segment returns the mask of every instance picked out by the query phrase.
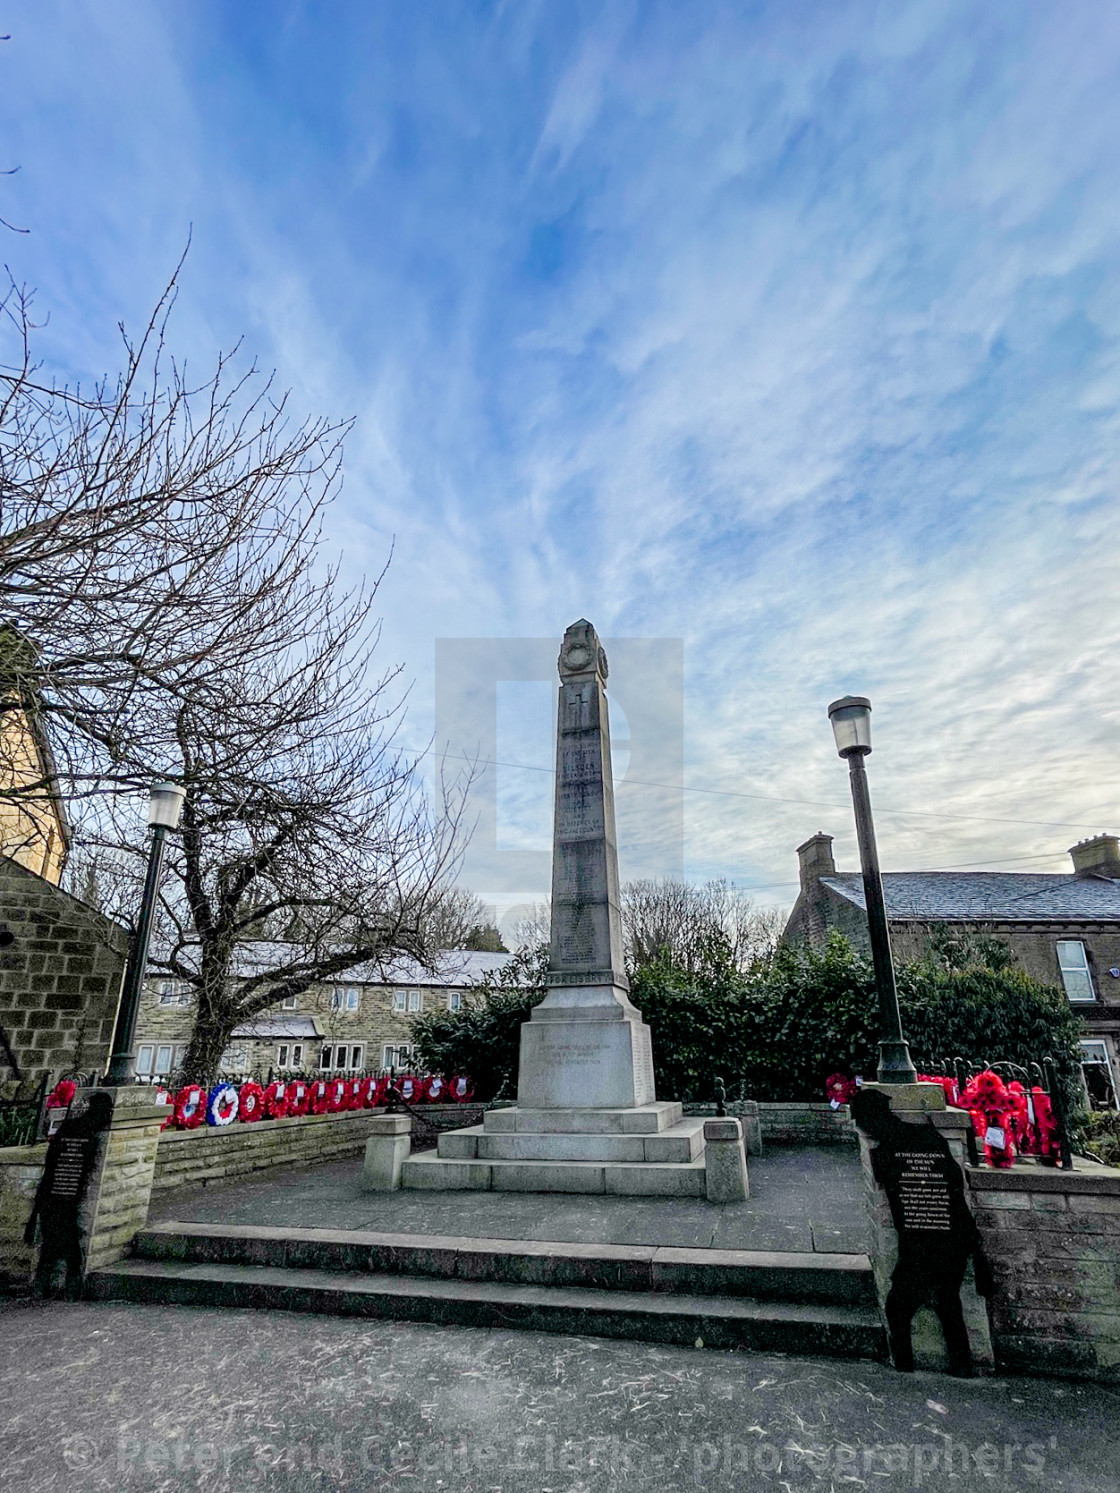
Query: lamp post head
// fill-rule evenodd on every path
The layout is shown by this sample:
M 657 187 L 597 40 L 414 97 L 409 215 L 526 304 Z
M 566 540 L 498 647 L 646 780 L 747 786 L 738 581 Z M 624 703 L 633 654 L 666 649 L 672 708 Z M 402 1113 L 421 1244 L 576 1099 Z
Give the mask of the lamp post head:
M 870 726 L 871 704 L 866 697 L 846 696 L 829 704 L 828 713 L 833 730 L 838 753 L 843 759 L 856 754 L 865 755 L 872 751 Z
M 148 818 L 148 826 L 174 830 L 178 827 L 186 790 L 180 785 L 169 782 L 162 782 L 154 785 L 150 791 Z

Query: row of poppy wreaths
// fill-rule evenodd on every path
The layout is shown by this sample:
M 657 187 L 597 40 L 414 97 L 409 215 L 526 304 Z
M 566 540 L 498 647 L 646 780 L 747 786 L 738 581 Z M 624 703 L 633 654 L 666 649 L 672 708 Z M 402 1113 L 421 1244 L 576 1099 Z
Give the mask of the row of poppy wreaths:
M 221 1080 L 208 1089 L 198 1084 L 186 1084 L 174 1095 L 162 1090 L 156 1097 L 173 1108 L 164 1128 L 195 1129 L 204 1123 L 221 1128 L 238 1120 L 248 1123 L 313 1114 L 318 1115 L 373 1108 L 384 1104 L 391 1087 L 405 1102 L 466 1102 L 473 1096 L 474 1086 L 463 1074 L 450 1079 L 401 1075 L 391 1078 L 385 1077 L 305 1079 L 292 1079 L 273 1082 L 264 1087 L 251 1080 L 238 1086 Z
M 1058 1125 L 1049 1096 L 1039 1085 L 1029 1089 L 1017 1081 L 1007 1083 L 989 1068 L 974 1076 L 962 1090 L 954 1077 L 918 1074 L 918 1081 L 938 1084 L 944 1089 L 947 1105 L 968 1111 L 978 1139 L 983 1143 L 986 1162 L 995 1167 L 1011 1167 L 1016 1154 L 1036 1156 L 1056 1165 L 1061 1154 Z M 837 1073 L 825 1080 L 825 1094 L 834 1108 L 851 1101 L 861 1080 Z

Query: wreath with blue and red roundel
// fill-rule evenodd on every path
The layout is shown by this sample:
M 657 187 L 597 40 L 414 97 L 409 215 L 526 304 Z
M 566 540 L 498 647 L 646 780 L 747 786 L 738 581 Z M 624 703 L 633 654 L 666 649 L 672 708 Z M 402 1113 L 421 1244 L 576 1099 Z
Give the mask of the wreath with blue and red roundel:
M 174 1121 L 177 1128 L 187 1129 L 199 1127 L 204 1122 L 207 1099 L 207 1091 L 198 1084 L 189 1084 L 180 1089 L 174 1099 Z
M 244 1083 L 239 1090 L 239 1116 L 242 1121 L 252 1123 L 264 1119 L 267 1112 L 265 1090 L 257 1083 L 251 1080 Z
M 209 1126 L 224 1127 L 232 1124 L 237 1117 L 239 1108 L 238 1089 L 231 1083 L 219 1081 L 210 1089 L 206 1105 L 206 1119 Z
M 461 1103 L 468 1101 L 474 1093 L 474 1086 L 467 1075 L 456 1075 L 451 1081 L 449 1088 L 450 1097 Z

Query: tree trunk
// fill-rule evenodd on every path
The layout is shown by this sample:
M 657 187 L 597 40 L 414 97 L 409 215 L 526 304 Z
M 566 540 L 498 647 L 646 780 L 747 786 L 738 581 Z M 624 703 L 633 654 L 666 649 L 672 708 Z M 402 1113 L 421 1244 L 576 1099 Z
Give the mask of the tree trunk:
M 228 1045 L 233 1030 L 237 1022 L 236 1016 L 213 1012 L 206 1013 L 200 1009 L 183 1064 L 183 1075 L 185 1083 L 196 1083 L 208 1087 L 215 1082 L 219 1071 L 222 1054 Z

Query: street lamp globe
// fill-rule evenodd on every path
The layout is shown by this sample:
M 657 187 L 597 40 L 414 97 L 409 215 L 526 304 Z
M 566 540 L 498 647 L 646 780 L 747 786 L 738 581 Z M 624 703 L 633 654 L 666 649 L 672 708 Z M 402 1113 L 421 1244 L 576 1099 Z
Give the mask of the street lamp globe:
M 857 696 L 846 696 L 831 703 L 827 710 L 833 730 L 838 753 L 843 759 L 855 754 L 865 755 L 871 752 L 871 730 L 870 726 L 871 706 L 869 698 Z
M 147 825 L 173 831 L 178 826 L 185 795 L 185 789 L 176 783 L 162 782 L 151 787 Z

